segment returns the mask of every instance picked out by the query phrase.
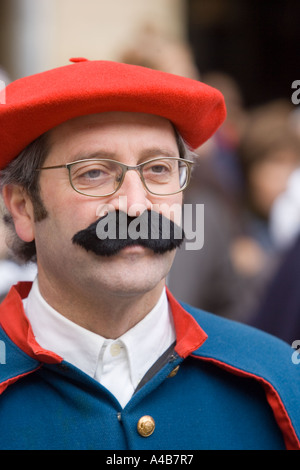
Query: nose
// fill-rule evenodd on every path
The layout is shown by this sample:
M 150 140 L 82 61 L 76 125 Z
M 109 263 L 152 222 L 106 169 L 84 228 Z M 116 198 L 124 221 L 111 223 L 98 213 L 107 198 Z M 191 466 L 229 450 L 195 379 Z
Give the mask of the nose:
M 144 186 L 139 173 L 135 170 L 130 170 L 126 172 L 123 183 L 120 189 L 115 193 L 113 202 L 116 209 L 122 210 L 132 217 L 136 217 L 146 210 L 150 210 L 152 206 L 150 198 L 151 196 Z

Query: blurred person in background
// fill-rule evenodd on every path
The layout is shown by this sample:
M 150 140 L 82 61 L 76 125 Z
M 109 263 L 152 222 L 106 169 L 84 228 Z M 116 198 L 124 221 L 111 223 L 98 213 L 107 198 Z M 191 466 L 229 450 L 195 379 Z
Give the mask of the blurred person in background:
M 289 178 L 300 162 L 299 147 L 299 138 L 290 124 L 291 107 L 289 102 L 281 101 L 275 101 L 255 109 L 249 116 L 248 123 L 243 134 L 238 150 L 238 155 L 243 181 L 243 188 L 241 208 L 242 225 L 246 234 L 250 235 L 266 251 L 273 250 L 274 244 L 270 231 L 270 216 L 272 207 L 277 197 L 286 190 Z
M 299 165 L 300 161 L 300 146 L 299 137 L 290 124 L 291 106 L 289 102 L 279 100 L 261 106 L 253 110 L 250 116 L 238 149 L 238 153 L 243 181 L 243 189 L 240 201 L 239 228 L 234 238 L 231 250 L 231 256 L 235 269 L 247 287 L 245 293 L 246 297 L 241 300 L 241 307 L 246 311 L 246 320 L 250 319 L 259 304 L 261 297 L 279 262 L 281 254 L 271 232 L 271 215 L 274 202 L 286 190 L 290 176 Z
M 231 204 L 236 204 L 236 199 L 240 194 L 242 186 L 242 180 L 241 173 L 237 151 L 242 135 L 244 134 L 248 119 L 248 112 L 245 107 L 243 94 L 238 82 L 231 75 L 218 71 L 211 71 L 202 76 L 203 81 L 209 85 L 218 89 L 222 92 L 226 103 L 227 111 L 226 119 L 218 131 L 212 138 L 213 148 L 210 152 L 210 159 L 209 164 L 211 167 L 215 178 L 219 185 L 231 200 Z
M 292 345 L 294 341 L 300 340 L 300 237 L 298 233 L 294 242 L 286 250 L 282 255 L 280 262 L 274 272 L 265 288 L 260 301 L 257 306 L 253 311 L 248 323 L 256 327 L 280 338 Z M 299 341 L 297 348 L 300 344 Z
M 270 231 L 273 242 L 280 255 L 278 265 L 266 288 L 261 300 L 249 321 L 252 325 L 277 336 L 290 344 L 300 339 L 300 166 L 292 172 L 288 180 L 286 190 L 275 199 L 272 207 L 270 217 Z M 291 114 L 289 121 L 293 134 L 290 143 L 295 141 L 295 133 L 298 140 L 294 143 L 295 151 L 300 156 L 300 116 L 299 109 L 294 109 Z
M 164 34 L 151 25 L 145 24 L 135 36 L 132 43 L 128 44 L 124 50 L 120 52 L 120 62 L 147 67 L 152 69 L 161 71 L 196 80 L 200 80 L 200 74 L 195 64 L 190 46 L 187 42 L 177 40 Z
M 286 188 L 284 192 L 279 194 L 272 205 L 270 217 L 270 227 L 271 237 L 276 247 L 279 251 L 285 251 L 294 243 L 300 231 L 300 166 L 293 171 L 288 180 Z M 288 120 L 293 134 L 300 140 L 300 109 L 296 108 L 291 111 Z

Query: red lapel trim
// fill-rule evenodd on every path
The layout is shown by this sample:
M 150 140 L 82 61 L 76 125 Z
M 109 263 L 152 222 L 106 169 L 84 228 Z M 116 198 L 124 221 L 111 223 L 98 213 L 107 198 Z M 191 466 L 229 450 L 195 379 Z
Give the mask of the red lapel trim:
M 261 377 L 244 371 L 234 367 L 215 359 L 192 355 L 198 360 L 202 360 L 213 363 L 235 375 L 247 377 L 254 379 L 261 383 L 265 392 L 267 400 L 273 411 L 275 419 L 283 435 L 285 445 L 287 450 L 300 450 L 300 443 L 292 424 L 290 418 L 278 393 L 271 384 Z
M 43 349 L 36 341 L 30 324 L 26 316 L 23 306 L 22 299 L 27 297 L 31 288 L 32 284 L 31 282 L 21 282 L 12 287 L 0 306 L 0 323 L 3 329 L 10 339 L 23 351 L 32 358 L 41 362 L 50 363 L 60 363 L 63 359 L 53 352 Z

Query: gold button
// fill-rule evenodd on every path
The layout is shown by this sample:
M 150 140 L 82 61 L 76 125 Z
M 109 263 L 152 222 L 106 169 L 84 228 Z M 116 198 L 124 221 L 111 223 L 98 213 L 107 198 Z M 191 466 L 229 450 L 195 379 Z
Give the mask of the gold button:
M 177 366 L 172 370 L 168 376 L 168 378 L 170 378 L 174 377 L 177 373 L 179 369 L 180 366 L 179 365 Z
M 155 422 L 153 418 L 150 416 L 146 415 L 142 417 L 141 417 L 138 422 L 137 425 L 137 429 L 139 434 L 143 437 L 148 437 L 154 432 L 155 426 Z

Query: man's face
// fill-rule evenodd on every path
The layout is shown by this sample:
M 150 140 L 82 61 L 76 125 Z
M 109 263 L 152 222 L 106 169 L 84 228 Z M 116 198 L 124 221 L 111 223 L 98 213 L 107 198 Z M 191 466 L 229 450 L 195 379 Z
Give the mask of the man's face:
M 169 218 L 168 207 L 182 203 L 182 193 L 169 196 L 155 196 L 146 191 L 137 172 L 133 171 L 127 172 L 122 186 L 117 193 L 107 197 L 95 198 L 82 195 L 73 190 L 70 184 L 67 169 L 61 169 L 42 171 L 40 175 L 41 197 L 48 213 L 44 220 L 34 223 L 34 232 L 37 251 L 39 281 L 44 291 L 58 283 L 78 289 L 83 289 L 90 295 L 96 294 L 100 290 L 116 295 L 132 295 L 147 292 L 163 282 L 170 269 L 175 254 L 174 250 L 163 254 L 155 254 L 151 249 L 138 246 L 129 247 L 110 257 L 98 256 L 72 243 L 73 236 L 97 220 L 103 206 L 127 211 L 128 215 L 135 216 L 138 205 L 146 209 L 157 208 Z M 179 153 L 173 128 L 167 119 L 145 114 L 114 112 L 87 116 L 74 119 L 59 126 L 50 133 L 50 152 L 43 166 L 59 165 L 90 157 L 108 158 L 133 166 L 158 156 L 172 156 L 178 159 Z

